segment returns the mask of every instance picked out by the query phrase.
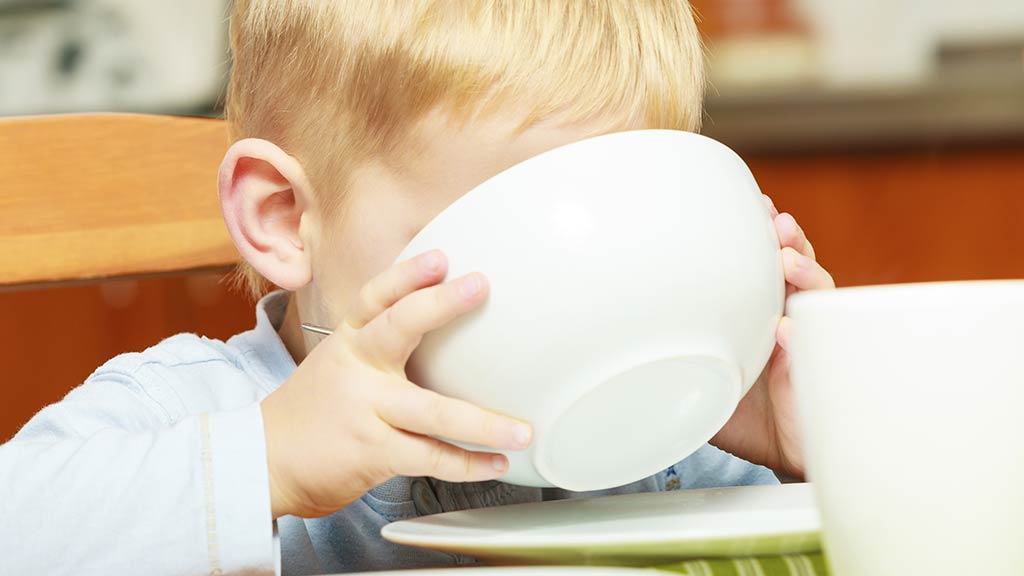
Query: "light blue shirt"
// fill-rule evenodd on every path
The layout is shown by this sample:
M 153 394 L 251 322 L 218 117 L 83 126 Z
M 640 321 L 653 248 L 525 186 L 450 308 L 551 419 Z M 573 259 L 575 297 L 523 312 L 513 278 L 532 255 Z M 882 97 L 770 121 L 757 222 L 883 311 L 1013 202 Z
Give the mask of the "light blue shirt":
M 380 537 L 380 529 L 389 522 L 443 511 L 580 497 L 562 490 L 519 487 L 498 482 L 456 484 L 421 478 L 398 477 L 374 489 L 346 508 L 321 519 L 282 518 L 272 523 L 260 400 L 280 386 L 297 367 L 276 332 L 289 297 L 280 291 L 265 298 L 257 305 L 257 327 L 223 342 L 186 334 L 175 336 L 141 353 L 126 354 L 109 361 L 60 402 L 43 409 L 8 443 L 0 447 L 0 574 L 172 574 L 250 571 L 265 573 L 303 574 L 452 566 L 475 563 L 471 558 L 391 544 Z M 602 494 L 777 483 L 773 473 L 707 445 L 681 463 L 653 477 Z

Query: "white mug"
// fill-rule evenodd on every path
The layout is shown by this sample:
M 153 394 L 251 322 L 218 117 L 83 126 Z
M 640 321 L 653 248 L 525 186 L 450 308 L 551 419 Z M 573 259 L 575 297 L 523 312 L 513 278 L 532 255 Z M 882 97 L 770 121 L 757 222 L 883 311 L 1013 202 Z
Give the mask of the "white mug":
M 1012 576 L 1024 574 L 1024 281 L 992 281 L 855 288 L 799 294 L 790 299 L 787 310 L 792 319 L 791 367 L 803 429 L 809 478 L 815 483 L 824 529 L 823 540 L 833 576 Z

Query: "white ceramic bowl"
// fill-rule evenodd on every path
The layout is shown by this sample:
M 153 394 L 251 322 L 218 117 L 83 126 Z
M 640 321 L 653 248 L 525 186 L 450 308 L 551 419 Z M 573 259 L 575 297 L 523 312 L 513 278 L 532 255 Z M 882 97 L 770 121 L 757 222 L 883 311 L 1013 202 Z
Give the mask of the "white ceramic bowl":
M 678 462 L 702 446 L 721 428 L 765 365 L 774 346 L 774 333 L 783 309 L 784 283 L 778 239 L 757 185 L 743 161 L 728 148 L 706 137 L 678 131 L 648 130 L 604 135 L 545 152 L 493 177 L 451 205 L 417 235 L 399 258 L 404 259 L 433 248 L 443 249 L 450 261 L 449 277 L 480 270 L 490 279 L 491 297 L 480 310 L 425 339 L 409 364 L 420 385 L 533 423 L 536 441 L 527 452 L 509 453 L 510 469 L 503 481 L 529 486 L 554 486 L 577 491 L 604 489 L 640 480 Z
M 791 367 L 804 434 L 808 472 L 816 490 L 822 516 L 825 550 L 834 576 L 961 575 L 1011 576 L 1024 573 L 1024 367 L 1024 281 L 947 283 L 857 288 L 800 294 L 790 299 L 788 312 L 792 319 Z

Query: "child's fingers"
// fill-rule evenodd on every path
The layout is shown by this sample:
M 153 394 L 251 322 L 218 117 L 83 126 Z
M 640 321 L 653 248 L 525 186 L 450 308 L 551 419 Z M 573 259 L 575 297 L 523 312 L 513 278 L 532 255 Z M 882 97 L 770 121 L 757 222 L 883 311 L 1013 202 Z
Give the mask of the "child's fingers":
M 792 320 L 788 317 L 783 317 L 778 325 L 776 333 L 776 340 L 779 346 L 783 350 L 788 350 L 789 348 L 790 336 L 792 328 Z
M 436 249 L 396 264 L 368 282 L 360 292 L 352 308 L 348 313 L 345 319 L 349 326 L 360 329 L 404 297 L 412 292 L 438 283 L 443 280 L 447 270 L 447 260 L 444 254 Z
M 445 442 L 424 436 L 399 431 L 395 431 L 391 445 L 385 448 L 391 475 L 419 477 L 427 476 L 450 482 L 476 482 L 497 479 L 508 470 L 508 461 L 504 456 L 492 453 L 467 451 Z
M 769 210 L 772 219 L 774 219 L 780 215 L 774 203 L 770 197 L 764 194 L 762 194 L 763 199 L 765 203 Z
M 816 261 L 792 248 L 787 246 L 782 251 L 783 264 L 785 277 L 787 284 L 794 286 L 798 291 L 826 289 L 830 289 L 835 287 L 834 281 L 830 274 Z
M 416 291 L 403 298 L 368 324 L 357 334 L 357 348 L 365 358 L 383 367 L 402 368 L 424 335 L 445 325 L 461 315 L 479 306 L 485 300 L 488 290 L 488 282 L 482 274 L 471 273 L 456 280 Z
M 483 409 L 468 402 L 447 397 L 403 381 L 385 391 L 385 396 L 375 403 L 376 410 L 382 419 L 393 427 L 421 435 L 441 437 L 451 441 L 478 445 L 499 450 L 521 450 L 528 446 L 533 433 L 527 424 Z
M 816 259 L 814 248 L 793 216 L 787 213 L 781 213 L 774 220 L 781 247 L 789 247 L 793 248 L 802 254 L 812 259 Z

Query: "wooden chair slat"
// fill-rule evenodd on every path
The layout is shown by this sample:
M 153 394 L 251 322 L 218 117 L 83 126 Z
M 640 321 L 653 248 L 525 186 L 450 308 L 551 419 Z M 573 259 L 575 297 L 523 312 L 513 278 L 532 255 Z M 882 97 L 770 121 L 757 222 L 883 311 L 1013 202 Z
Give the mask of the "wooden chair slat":
M 230 266 L 239 259 L 221 220 L 216 189 L 217 168 L 229 142 L 225 121 L 210 119 L 117 114 L 84 114 L 0 119 L 0 288 Z

